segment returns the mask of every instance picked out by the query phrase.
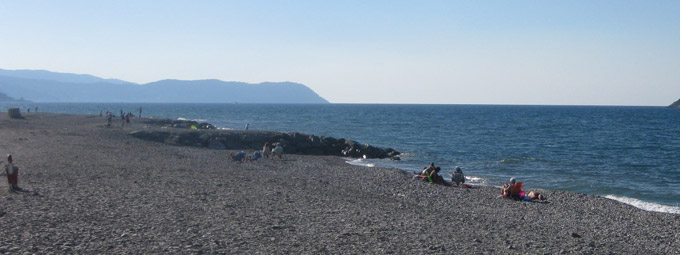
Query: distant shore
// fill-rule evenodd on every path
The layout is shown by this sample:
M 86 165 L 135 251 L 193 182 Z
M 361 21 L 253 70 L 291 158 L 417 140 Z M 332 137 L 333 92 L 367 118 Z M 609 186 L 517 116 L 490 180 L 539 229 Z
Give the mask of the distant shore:
M 680 215 L 650 212 L 598 196 L 548 190 L 542 191 L 548 198 L 548 203 L 520 202 L 497 198 L 498 190 L 490 187 L 462 188 L 446 187 L 413 180 L 410 175 L 397 169 L 347 165 L 342 157 L 332 156 L 284 155 L 284 159 L 265 159 L 247 163 L 233 163 L 227 157 L 229 151 L 166 144 L 138 139 L 128 134 L 133 131 L 161 129 L 157 126 L 142 124 L 133 118 L 131 126 L 122 128 L 119 118 L 109 128 L 100 116 L 39 113 L 24 113 L 25 119 L 9 119 L 4 112 L 0 117 L 0 155 L 12 154 L 19 168 L 19 185 L 24 191 L 9 194 L 5 178 L 0 183 L 0 253 L 21 254 L 25 253 L 172 254 L 350 254 L 361 253 L 430 254 L 435 253 L 510 254 L 671 254 L 680 251 Z

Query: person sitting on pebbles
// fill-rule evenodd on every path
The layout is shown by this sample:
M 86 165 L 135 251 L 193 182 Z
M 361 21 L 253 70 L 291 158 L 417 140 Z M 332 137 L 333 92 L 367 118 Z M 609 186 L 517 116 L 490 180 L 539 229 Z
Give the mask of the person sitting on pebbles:
M 450 184 L 454 184 L 455 182 L 455 186 L 458 186 L 465 183 L 465 177 L 463 173 L 461 168 L 458 166 L 456 166 L 455 171 L 455 172 L 451 174 L 452 183 Z
M 516 182 L 516 180 L 514 177 L 510 177 L 510 182 L 504 185 L 501 189 L 501 196 L 505 198 L 509 198 L 515 200 L 521 200 L 522 198 L 522 194 L 521 196 L 523 184 L 522 182 Z
M 435 167 L 434 169 L 429 176 L 429 180 L 431 183 L 440 184 L 447 186 L 451 186 L 452 185 L 444 180 L 444 179 L 439 173 L 441 169 L 440 167 Z

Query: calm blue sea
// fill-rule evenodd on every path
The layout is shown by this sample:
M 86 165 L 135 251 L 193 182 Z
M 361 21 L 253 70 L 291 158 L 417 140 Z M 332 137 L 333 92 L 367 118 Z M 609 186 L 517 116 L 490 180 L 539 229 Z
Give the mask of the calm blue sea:
M 661 107 L 550 106 L 443 105 L 373 105 L 345 104 L 311 105 L 235 104 L 162 104 L 29 103 L 25 104 L 0 104 L 0 110 L 5 111 L 11 106 L 38 108 L 40 112 L 98 114 L 100 109 L 116 112 L 120 110 L 137 113 L 136 108 L 143 107 L 143 117 L 193 119 L 208 122 L 219 127 L 233 129 L 243 129 L 247 123 L 252 130 L 292 131 L 348 139 L 383 147 L 390 147 L 404 153 L 401 161 L 377 160 L 347 160 L 353 164 L 388 166 L 416 172 L 431 162 L 443 167 L 445 175 L 460 165 L 472 184 L 499 186 L 513 176 L 524 182 L 527 189 L 556 189 L 604 196 L 648 210 L 675 213 L 680 212 L 680 110 Z

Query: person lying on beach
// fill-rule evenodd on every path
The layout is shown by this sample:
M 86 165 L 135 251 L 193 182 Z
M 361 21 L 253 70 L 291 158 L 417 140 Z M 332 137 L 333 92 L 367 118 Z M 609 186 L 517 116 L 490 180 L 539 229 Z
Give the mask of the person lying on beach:
M 454 182 L 456 186 L 459 186 L 460 184 L 464 184 L 465 180 L 465 177 L 463 173 L 461 168 L 458 166 L 456 166 L 455 171 L 455 172 L 451 174 L 452 182 L 451 184 L 454 184 Z
M 233 161 L 238 162 L 245 162 L 247 154 L 243 151 L 241 151 L 237 153 L 232 152 L 230 153 L 230 157 Z
M 514 177 L 510 177 L 510 182 L 504 185 L 501 189 L 501 196 L 505 198 L 509 198 L 515 200 L 521 200 L 522 198 L 522 194 L 521 196 L 523 184 L 522 182 L 516 182 L 516 180 Z
M 543 195 L 534 190 L 530 190 L 527 195 L 522 199 L 526 200 L 546 200 L 547 198 Z
M 254 152 L 253 153 L 251 157 L 250 155 L 250 160 L 253 161 L 257 160 L 258 159 L 263 158 L 263 155 L 261 151 L 256 151 Z

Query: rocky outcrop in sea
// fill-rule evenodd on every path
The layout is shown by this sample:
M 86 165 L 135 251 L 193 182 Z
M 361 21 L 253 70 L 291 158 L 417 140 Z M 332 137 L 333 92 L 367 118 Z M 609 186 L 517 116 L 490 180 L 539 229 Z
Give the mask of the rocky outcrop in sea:
M 214 126 L 206 123 L 198 123 L 194 121 L 174 120 L 148 120 L 145 124 L 157 125 L 174 128 L 158 130 L 154 129 L 134 131 L 129 134 L 137 138 L 159 142 L 167 144 L 182 146 L 203 147 L 218 150 L 260 150 L 267 141 L 273 145 L 282 145 L 286 154 L 318 155 L 327 155 L 357 158 L 361 157 L 370 158 L 389 158 L 393 160 L 399 160 L 400 152 L 390 148 L 382 148 L 346 139 L 312 135 L 295 132 L 285 133 L 269 131 L 241 130 L 216 130 Z M 193 125 L 197 129 L 190 129 Z
M 679 99 L 670 105 L 668 106 L 671 108 L 680 108 L 680 99 Z

